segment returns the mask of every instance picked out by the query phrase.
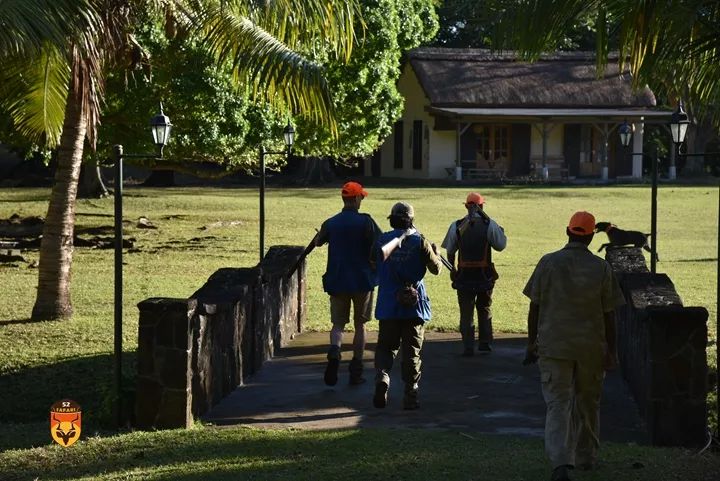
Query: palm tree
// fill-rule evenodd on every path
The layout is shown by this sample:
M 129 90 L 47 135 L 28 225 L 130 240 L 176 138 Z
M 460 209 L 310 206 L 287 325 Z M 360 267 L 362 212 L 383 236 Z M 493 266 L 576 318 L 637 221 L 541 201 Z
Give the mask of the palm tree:
M 87 0 L 82 11 L 72 7 L 73 0 L 59 0 L 53 4 L 69 7 L 66 17 L 92 19 L 99 14 L 100 22 L 77 22 L 73 29 L 47 28 L 48 36 L 21 44 L 24 48 L 14 48 L 11 41 L 0 38 L 0 57 L 9 67 L 0 77 L 0 102 L 11 114 L 16 127 L 26 134 L 58 146 L 58 164 L 41 243 L 38 290 L 32 316 L 35 320 L 67 318 L 72 314 L 70 289 L 76 195 L 85 142 L 94 147 L 103 92 L 103 74 L 110 68 L 117 68 L 123 53 L 133 44 L 132 29 L 137 15 L 149 11 L 164 15 L 178 28 L 199 33 L 206 38 L 208 47 L 220 63 L 232 61 L 238 84 L 247 86 L 275 107 L 334 124 L 331 105 L 321 66 L 301 54 L 316 49 L 328 51 L 341 58 L 348 58 L 355 38 L 353 25 L 359 9 L 355 0 L 278 0 L 271 2 L 256 2 L 251 0 L 154 0 L 131 2 L 116 0 Z M 23 25 L 24 15 L 5 15 L 0 7 L 0 23 L 10 23 L 17 33 L 34 29 Z M 43 10 L 52 0 L 7 0 L 3 5 L 34 1 L 41 17 L 48 17 Z M 22 63 L 30 66 L 28 75 L 10 76 L 12 72 L 22 72 Z

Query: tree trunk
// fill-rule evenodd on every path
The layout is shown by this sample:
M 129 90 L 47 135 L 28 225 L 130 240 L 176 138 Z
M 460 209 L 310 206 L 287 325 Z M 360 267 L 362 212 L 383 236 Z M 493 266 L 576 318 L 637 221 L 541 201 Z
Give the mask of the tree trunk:
M 32 315 L 33 320 L 65 319 L 70 317 L 73 312 L 70 295 L 70 286 L 76 197 L 87 125 L 82 102 L 82 94 L 77 77 L 73 75 L 69 91 L 58 155 L 58 163 L 41 242 L 37 296 Z
M 102 198 L 108 196 L 108 191 L 103 181 L 100 168 L 96 161 L 91 158 L 82 164 L 80 176 L 80 187 L 78 196 L 81 198 Z
M 706 145 L 713 139 L 715 132 L 712 123 L 707 120 L 696 124 L 689 129 L 687 135 L 688 153 L 704 153 L 706 150 Z M 688 172 L 699 173 L 704 171 L 705 161 L 704 156 L 687 157 L 686 165 Z
M 302 185 L 321 185 L 334 180 L 334 175 L 331 169 L 329 159 L 326 157 L 308 157 L 304 159 L 304 164 L 299 177 Z

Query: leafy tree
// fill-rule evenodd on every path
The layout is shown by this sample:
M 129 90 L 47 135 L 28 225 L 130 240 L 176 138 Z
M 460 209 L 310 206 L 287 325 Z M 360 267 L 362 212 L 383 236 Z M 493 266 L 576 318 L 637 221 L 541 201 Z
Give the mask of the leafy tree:
M 321 66 L 299 53 L 303 46 L 314 44 L 342 59 L 348 59 L 355 34 L 353 27 L 357 11 L 355 2 L 343 0 L 276 0 L 272 2 L 256 2 L 249 0 L 84 0 L 73 5 L 69 0 L 55 1 L 60 18 L 100 19 L 96 21 L 72 22 L 62 28 L 47 21 L 47 1 L 27 0 L 29 7 L 18 8 L 18 1 L 7 1 L 0 4 L 17 8 L 0 9 L 0 20 L 11 35 L 0 40 L 0 57 L 4 67 L 0 77 L 0 99 L 13 118 L 15 129 L 58 147 L 58 164 L 43 234 L 40 255 L 38 291 L 32 319 L 70 318 L 72 311 L 69 289 L 73 247 L 74 212 L 78 181 L 85 143 L 95 146 L 104 90 L 105 73 L 127 65 L 136 42 L 132 34 L 139 17 L 151 15 L 166 16 L 171 27 L 204 35 L 206 47 L 220 65 L 231 61 L 235 82 L 252 87 L 254 94 L 280 109 L 287 109 L 333 125 L 333 116 Z M 40 35 L 25 43 L 22 37 L 14 47 L 12 34 L 32 34 L 28 18 L 46 19 L 48 35 Z M 53 25 L 61 30 L 51 33 Z
M 138 38 L 146 51 L 144 55 L 152 60 L 152 70 L 139 70 L 128 76 L 119 72 L 108 77 L 108 91 L 99 138 L 98 158 L 111 157 L 111 149 L 114 144 L 123 144 L 127 152 L 152 152 L 154 149 L 148 127 L 148 119 L 158 111 L 157 101 L 162 98 L 164 106 L 174 125 L 171 141 L 164 150 L 164 159 L 135 161 L 149 167 L 182 171 L 208 177 L 218 177 L 241 169 L 250 170 L 258 161 L 257 150 L 263 139 L 279 139 L 285 118 L 263 103 L 253 102 L 248 93 L 234 84 L 230 66 L 218 64 L 203 47 L 202 40 L 190 35 L 177 35 L 169 39 L 159 24 L 151 23 L 138 32 Z M 281 145 L 267 145 L 274 148 Z
M 456 48 L 493 48 L 499 45 L 495 37 L 497 25 L 504 16 L 505 8 L 507 2 L 494 0 L 479 2 L 475 0 L 445 0 L 439 10 L 440 28 L 434 42 L 437 46 Z M 580 15 L 567 31 L 563 31 L 563 38 L 558 40 L 557 49 L 562 50 L 592 50 L 595 45 L 595 18 L 590 15 Z
M 347 160 L 371 154 L 383 139 L 391 133 L 393 124 L 402 115 L 403 99 L 396 86 L 400 73 L 400 61 L 404 52 L 432 39 L 438 28 L 435 6 L 433 0 L 363 0 L 361 4 L 362 18 L 366 27 L 364 37 L 359 38 L 353 50 L 353 55 L 349 62 L 345 63 L 324 59 L 328 64 L 327 77 L 338 124 L 338 136 L 334 137 L 328 128 L 313 122 L 298 125 L 297 153 L 315 156 L 332 156 Z

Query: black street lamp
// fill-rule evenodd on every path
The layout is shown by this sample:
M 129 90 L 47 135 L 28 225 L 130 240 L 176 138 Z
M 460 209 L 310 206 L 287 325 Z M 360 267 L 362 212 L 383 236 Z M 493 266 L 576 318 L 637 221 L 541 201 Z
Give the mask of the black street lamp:
M 683 108 L 683 102 L 680 100 L 676 111 L 671 115 L 670 128 L 673 142 L 678 149 L 684 141 L 690 122 L 686 113 Z
M 684 110 L 682 101 L 680 99 L 677 110 L 671 115 L 670 128 L 673 142 L 676 149 L 676 158 L 680 158 L 681 155 L 685 157 L 698 156 L 706 156 L 714 152 L 692 153 L 681 154 L 681 146 L 684 142 L 688 127 L 690 123 L 688 116 Z M 718 336 L 720 332 L 720 228 L 720 186 L 718 192 L 718 243 L 717 250 L 718 259 L 716 267 L 716 356 L 717 362 L 720 362 L 720 342 L 718 342 Z M 716 376 L 716 407 L 717 419 L 720 420 L 720 376 Z M 720 423 L 717 431 L 720 433 Z
M 266 178 L 265 155 L 285 155 L 289 158 L 294 141 L 295 131 L 289 121 L 283 131 L 284 141 L 287 149 L 283 151 L 266 151 L 264 145 L 260 145 L 260 160 L 261 176 L 260 187 L 259 210 L 259 257 L 261 262 L 264 257 L 265 245 L 265 190 Z
M 160 112 L 152 118 L 150 122 L 154 143 L 157 149 L 157 154 L 124 154 L 122 144 L 115 145 L 113 149 L 114 175 L 115 179 L 114 194 L 114 231 L 115 235 L 114 250 L 114 372 L 115 409 L 116 421 L 119 428 L 123 423 L 122 402 L 122 354 L 123 282 L 122 261 L 123 237 L 122 224 L 123 158 L 154 159 L 163 158 L 163 147 L 167 144 L 172 126 L 169 118 L 164 114 L 161 102 Z
M 657 191 L 658 183 L 657 150 L 652 160 L 652 177 L 651 200 L 651 236 L 650 234 L 651 259 L 650 263 L 651 269 L 651 273 L 655 274 L 657 257 L 656 251 L 657 237 Z M 626 148 L 629 147 L 634 129 L 635 128 L 625 121 L 618 129 L 622 145 Z M 645 156 L 642 152 L 637 153 L 633 152 L 628 155 L 633 156 Z

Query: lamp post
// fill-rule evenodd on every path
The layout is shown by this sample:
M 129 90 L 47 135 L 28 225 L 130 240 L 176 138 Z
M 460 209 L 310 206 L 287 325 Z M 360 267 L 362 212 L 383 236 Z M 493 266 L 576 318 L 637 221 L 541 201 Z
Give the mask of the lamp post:
M 261 262 L 264 258 L 265 244 L 265 190 L 266 178 L 265 155 L 285 155 L 289 157 L 294 141 L 295 131 L 289 120 L 283 132 L 284 141 L 287 148 L 283 151 L 267 151 L 263 145 L 260 146 L 259 155 L 260 153 L 260 185 L 259 208 L 259 258 Z
M 688 116 L 684 110 L 682 100 L 680 100 L 677 109 L 671 116 L 670 127 L 673 142 L 676 149 L 676 159 L 682 155 L 686 157 L 693 156 L 705 156 L 714 152 L 708 152 L 689 154 L 681 154 L 680 146 L 684 143 L 688 127 L 690 123 Z M 718 237 L 716 275 L 716 369 L 718 369 L 717 364 L 720 360 L 720 342 L 718 342 L 718 336 L 720 333 L 720 271 L 720 187 L 719 185 L 718 196 Z M 716 376 L 716 409 L 717 419 L 720 421 L 720 376 Z M 720 422 L 717 428 L 720 435 Z
M 115 183 L 114 196 L 114 315 L 114 380 L 115 402 L 115 414 L 118 427 L 122 426 L 123 422 L 122 403 L 122 347 L 123 291 L 122 253 L 123 245 L 122 216 L 123 208 L 122 204 L 123 184 L 123 158 L 151 159 L 162 158 L 164 147 L 168 141 L 172 125 L 169 118 L 164 114 L 161 102 L 159 113 L 152 118 L 150 122 L 154 143 L 157 149 L 157 154 L 124 154 L 123 146 L 118 144 L 113 147 L 113 156 Z
M 683 101 L 680 99 L 676 111 L 671 115 L 670 128 L 673 142 L 675 146 L 675 159 L 679 159 L 680 155 L 680 147 L 684 140 L 687 132 L 688 126 L 690 122 L 686 113 L 683 108 Z M 671 168 L 670 177 L 675 178 L 674 164 Z
M 657 256 L 656 252 L 657 236 L 657 198 L 658 176 L 658 160 L 657 149 L 652 161 L 651 177 L 652 175 L 651 202 L 651 254 L 650 269 L 652 274 L 656 274 L 656 262 Z M 634 128 L 625 121 L 618 129 L 622 145 L 626 148 L 629 147 Z M 628 155 L 633 156 L 644 156 L 642 152 L 637 153 L 633 152 Z

